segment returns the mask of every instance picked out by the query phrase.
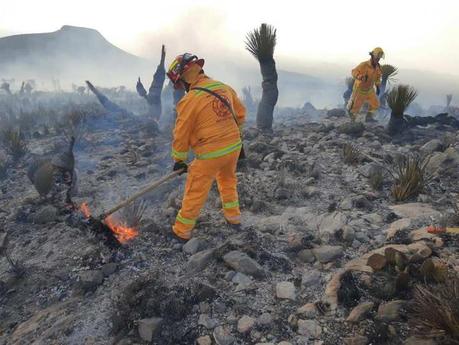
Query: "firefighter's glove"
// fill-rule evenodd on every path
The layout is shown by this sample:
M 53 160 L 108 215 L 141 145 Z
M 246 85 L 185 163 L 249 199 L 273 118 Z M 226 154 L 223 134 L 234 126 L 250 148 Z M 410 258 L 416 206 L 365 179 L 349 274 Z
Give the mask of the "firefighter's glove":
M 188 168 L 188 166 L 185 162 L 181 161 L 179 161 L 175 163 L 173 167 L 173 171 L 183 170 L 178 174 L 181 175 L 187 172 Z

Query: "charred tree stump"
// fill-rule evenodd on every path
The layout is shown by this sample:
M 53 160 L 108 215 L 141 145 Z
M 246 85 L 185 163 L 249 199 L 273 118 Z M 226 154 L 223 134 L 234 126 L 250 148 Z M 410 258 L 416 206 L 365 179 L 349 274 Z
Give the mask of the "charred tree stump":
M 147 94 L 139 76 L 136 87 L 138 94 L 146 100 L 148 104 L 150 109 L 150 113 L 155 120 L 159 122 L 162 112 L 162 107 L 161 96 L 165 79 L 165 65 L 164 67 L 166 53 L 164 44 L 162 45 L 161 56 L 160 62 L 153 76 L 153 79 Z

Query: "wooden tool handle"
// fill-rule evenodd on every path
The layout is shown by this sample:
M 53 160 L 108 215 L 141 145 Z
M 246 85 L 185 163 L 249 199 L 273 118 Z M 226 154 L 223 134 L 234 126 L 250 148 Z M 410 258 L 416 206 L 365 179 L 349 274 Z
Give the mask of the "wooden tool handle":
M 173 172 L 152 183 L 139 191 L 109 210 L 103 213 L 100 217 L 100 219 L 104 219 L 115 212 L 124 207 L 145 194 L 155 189 L 164 183 L 174 178 L 184 171 L 182 169 Z

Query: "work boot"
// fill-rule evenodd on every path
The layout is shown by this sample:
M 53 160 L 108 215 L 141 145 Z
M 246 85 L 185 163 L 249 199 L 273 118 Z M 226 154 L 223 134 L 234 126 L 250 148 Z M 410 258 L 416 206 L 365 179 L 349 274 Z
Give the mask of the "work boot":
M 373 113 L 370 113 L 370 112 L 366 114 L 365 121 L 367 123 L 374 123 L 378 122 L 378 121 L 374 119 Z
M 184 244 L 190 239 L 185 239 L 180 237 L 176 235 L 174 231 L 171 228 L 171 230 L 167 235 L 167 239 L 172 242 L 178 243 L 183 245 Z
M 237 231 L 241 231 L 242 229 L 242 225 L 240 223 L 236 224 L 231 223 L 227 221 L 228 226 L 233 230 Z

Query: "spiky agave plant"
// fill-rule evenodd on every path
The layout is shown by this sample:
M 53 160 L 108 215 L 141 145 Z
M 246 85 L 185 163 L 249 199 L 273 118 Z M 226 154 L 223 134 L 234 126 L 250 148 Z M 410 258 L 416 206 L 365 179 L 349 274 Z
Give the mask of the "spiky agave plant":
M 257 127 L 263 130 L 272 130 L 273 114 L 274 108 L 278 99 L 278 90 L 277 83 L 278 77 L 273 56 L 276 43 L 276 30 L 273 26 L 263 23 L 257 28 L 247 34 L 246 39 L 246 48 L 259 62 L 263 81 L 262 82 L 262 96 L 258 105 L 257 116 Z
M 358 148 L 352 144 L 346 143 L 343 147 L 343 159 L 346 164 L 351 165 L 357 165 L 360 160 L 360 152 Z
M 1 134 L 1 141 L 6 150 L 12 157 L 14 161 L 16 161 L 26 154 L 28 150 L 27 145 L 24 139 L 20 130 L 16 130 L 11 128 L 6 128 Z
M 386 92 L 387 84 L 395 82 L 395 78 L 394 78 L 398 73 L 398 69 L 394 66 L 389 64 L 385 64 L 381 66 L 382 73 L 380 91 L 379 99 L 381 104 L 381 108 L 385 108 L 386 106 L 386 100 L 385 96 Z
M 414 297 L 408 308 L 408 320 L 410 328 L 415 335 L 427 337 L 442 337 L 442 344 L 459 344 L 459 279 L 455 277 L 447 280 L 442 284 L 436 285 L 432 287 L 424 286 L 416 286 L 414 289 Z
M 392 197 L 397 201 L 403 201 L 416 196 L 423 191 L 426 185 L 429 181 L 430 177 L 427 173 L 426 168 L 429 162 L 429 157 L 424 158 L 417 154 L 412 153 L 400 156 L 392 163 L 392 168 L 388 170 L 394 181 L 391 191 Z
M 406 121 L 404 118 L 404 112 L 417 96 L 417 92 L 412 86 L 400 84 L 393 88 L 391 90 L 387 95 L 386 99 L 388 104 L 391 109 L 391 115 L 390 120 L 388 126 L 388 132 L 391 134 L 395 134 L 403 131 L 406 127 Z

